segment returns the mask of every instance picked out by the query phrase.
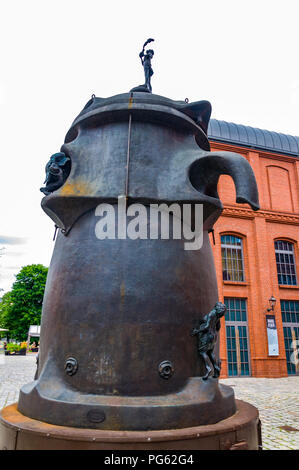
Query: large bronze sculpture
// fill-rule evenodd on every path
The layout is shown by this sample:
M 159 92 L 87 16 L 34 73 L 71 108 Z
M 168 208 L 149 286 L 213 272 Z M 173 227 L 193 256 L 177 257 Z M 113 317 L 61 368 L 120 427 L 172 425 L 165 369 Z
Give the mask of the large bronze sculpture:
M 52 436 L 63 431 L 70 441 L 75 434 L 73 447 L 83 446 L 83 436 L 93 436 L 95 448 L 175 448 L 176 442 L 186 441 L 189 448 L 218 448 L 224 420 L 235 420 L 238 415 L 240 429 L 250 429 L 251 448 L 257 448 L 256 414 L 251 410 L 251 418 L 240 420 L 243 413 L 236 414 L 236 403 L 232 388 L 217 383 L 220 370 L 217 335 L 224 309 L 218 301 L 216 276 L 208 234 L 223 209 L 217 193 L 217 183 L 221 174 L 230 174 L 236 185 L 237 203 L 248 203 L 255 211 L 259 207 L 257 189 L 253 172 L 247 160 L 238 154 L 226 152 L 211 152 L 206 133 L 211 111 L 210 103 L 203 101 L 188 104 L 152 94 L 147 82 L 147 88 L 106 98 L 92 97 L 73 123 L 60 150 L 70 162 L 70 172 L 64 181 L 42 200 L 42 206 L 59 230 L 49 271 L 43 305 L 40 352 L 37 379 L 21 388 L 17 414 L 27 418 L 29 423 L 51 423 Z M 96 235 L 100 203 L 115 207 L 122 199 L 128 211 L 134 203 L 142 204 L 149 213 L 151 204 L 203 204 L 203 246 L 197 250 L 184 250 L 184 239 L 139 238 L 132 239 L 121 237 L 99 239 Z M 210 426 L 216 429 L 207 442 L 205 428 Z M 210 375 L 209 358 L 214 366 L 214 376 Z M 240 440 L 236 431 L 230 446 Z M 120 234 L 120 221 L 116 220 L 116 233 Z

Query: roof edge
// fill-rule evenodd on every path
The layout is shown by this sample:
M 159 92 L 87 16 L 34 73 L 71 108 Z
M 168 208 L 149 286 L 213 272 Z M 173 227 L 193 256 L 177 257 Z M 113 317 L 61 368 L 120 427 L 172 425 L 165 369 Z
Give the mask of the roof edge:
M 299 158 L 299 137 L 261 129 L 215 119 L 211 119 L 208 129 L 208 138 L 215 141 L 220 142 L 234 144 L 243 147 L 247 147 L 274 153 L 282 154 L 294 157 Z M 268 142 L 271 145 L 267 145 Z

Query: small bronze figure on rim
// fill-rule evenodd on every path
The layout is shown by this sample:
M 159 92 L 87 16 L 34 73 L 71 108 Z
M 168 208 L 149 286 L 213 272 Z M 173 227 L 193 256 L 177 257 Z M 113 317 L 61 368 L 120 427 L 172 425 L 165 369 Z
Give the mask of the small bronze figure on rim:
M 141 92 L 152 93 L 151 81 L 151 77 L 154 73 L 151 65 L 151 61 L 154 55 L 154 51 L 151 49 L 147 49 L 145 53 L 145 48 L 149 43 L 154 41 L 154 39 L 150 38 L 144 43 L 143 48 L 139 55 L 142 65 L 144 69 L 145 80 L 145 84 L 135 87 L 129 91 L 134 92 Z
M 203 380 L 207 380 L 212 371 L 209 362 L 209 359 L 213 367 L 214 371 L 213 377 L 215 378 L 219 377 L 221 368 L 221 363 L 219 359 L 218 363 L 213 351 L 215 346 L 220 328 L 220 318 L 223 317 L 226 311 L 226 306 L 220 302 L 217 302 L 212 310 L 204 316 L 200 323 L 198 328 L 194 328 L 191 332 L 191 336 L 197 336 L 197 342 L 198 354 L 203 359 L 206 370 L 206 374 L 203 376 Z

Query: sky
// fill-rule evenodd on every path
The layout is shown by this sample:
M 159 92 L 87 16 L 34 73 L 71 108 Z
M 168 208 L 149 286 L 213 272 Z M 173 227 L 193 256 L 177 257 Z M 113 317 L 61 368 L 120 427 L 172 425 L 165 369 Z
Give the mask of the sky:
M 299 89 L 298 30 L 299 0 L 195 0 L 153 0 L 146 2 L 131 0 L 58 0 L 11 0 L 0 2 L 0 38 L 1 42 L 0 107 L 1 156 L 0 179 L 0 250 L 0 286 L 2 294 L 10 289 L 20 268 L 28 264 L 39 263 L 49 266 L 53 248 L 54 224 L 39 206 L 43 195 L 39 190 L 45 180 L 45 166 L 50 156 L 59 150 L 73 120 L 93 94 L 100 98 L 126 92 L 145 81 L 138 55 L 145 40 L 150 37 L 156 40 L 150 45 L 154 49 L 152 86 L 154 93 L 176 100 L 209 100 L 212 105 L 212 118 L 243 124 L 293 135 L 299 135 Z

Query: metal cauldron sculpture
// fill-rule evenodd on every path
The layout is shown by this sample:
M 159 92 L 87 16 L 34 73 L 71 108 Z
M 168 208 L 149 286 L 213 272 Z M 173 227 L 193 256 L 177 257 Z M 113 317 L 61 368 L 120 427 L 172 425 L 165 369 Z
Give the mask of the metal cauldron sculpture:
M 217 183 L 221 174 L 228 174 L 234 179 L 238 203 L 247 203 L 256 211 L 259 206 L 255 177 L 247 160 L 238 154 L 227 152 L 210 152 L 207 129 L 212 107 L 206 100 L 193 103 L 172 100 L 146 92 L 134 91 L 104 99 L 93 96 L 71 126 L 61 150 L 71 163 L 69 174 L 64 172 L 63 184 L 42 200 L 42 208 L 52 218 L 59 230 L 48 275 L 43 305 L 39 362 L 37 380 L 21 388 L 18 410 L 28 417 L 57 425 L 108 430 L 151 430 L 181 428 L 216 423 L 234 414 L 236 409 L 233 389 L 218 383 L 219 365 L 217 344 L 214 351 L 214 376 L 208 372 L 201 353 L 205 350 L 198 344 L 198 333 L 211 328 L 213 348 L 224 309 L 217 310 L 217 285 L 213 257 L 208 234 L 223 209 L 217 193 Z M 203 204 L 204 231 L 202 249 L 185 251 L 183 239 L 96 239 L 95 228 L 98 219 L 95 214 L 96 207 L 104 202 L 117 206 L 119 195 L 124 196 L 128 207 L 137 201 L 148 207 L 151 203 Z

